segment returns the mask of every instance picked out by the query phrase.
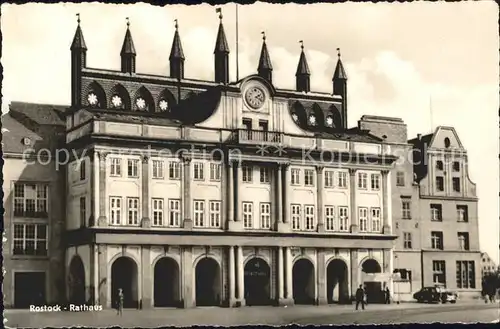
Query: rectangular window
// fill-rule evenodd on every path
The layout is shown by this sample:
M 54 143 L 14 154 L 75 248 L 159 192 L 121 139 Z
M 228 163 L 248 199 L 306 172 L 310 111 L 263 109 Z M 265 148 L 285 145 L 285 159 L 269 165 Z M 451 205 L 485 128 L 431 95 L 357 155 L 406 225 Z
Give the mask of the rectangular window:
M 304 182 L 305 186 L 314 186 L 314 170 L 309 169 L 305 169 L 304 172 Z
M 152 201 L 152 210 L 153 220 L 152 225 L 155 226 L 163 226 L 163 219 L 164 215 L 163 214 L 164 204 L 164 200 L 159 198 L 153 198 Z
M 271 227 L 271 218 L 270 214 L 271 204 L 269 203 L 261 203 L 260 206 L 260 220 L 261 224 L 260 224 L 262 229 L 270 229 Z
M 405 172 L 400 172 L 400 171 L 396 173 L 396 185 L 402 187 L 406 186 L 405 185 Z
M 243 202 L 242 207 L 243 205 L 243 220 L 244 228 L 253 228 L 253 203 L 249 202 Z
M 457 221 L 460 222 L 468 222 L 468 206 L 464 205 L 458 205 L 456 206 L 457 210 L 457 214 L 458 218 Z
M 139 161 L 140 160 L 133 159 L 129 159 L 128 162 L 128 177 L 136 178 L 139 177 L 138 171 Z
M 453 161 L 453 171 L 458 172 L 460 171 L 460 163 L 455 161 L 454 163 Z
M 296 204 L 292 204 L 291 206 L 292 222 L 292 229 L 295 230 L 300 230 L 301 228 L 301 206 Z
M 248 118 L 243 118 L 242 121 L 244 128 L 244 129 L 248 130 L 252 130 L 252 120 Z
M 47 210 L 48 204 L 48 185 L 44 184 L 15 183 L 14 188 L 14 216 L 22 217 L 45 218 L 48 216 Z
M 47 256 L 48 246 L 47 242 L 48 238 L 48 225 L 44 224 L 14 224 L 13 249 L 13 255 Z
M 446 270 L 445 261 L 440 260 L 437 260 L 433 261 L 433 280 L 434 284 L 438 284 L 443 285 L 446 287 Z
M 412 233 L 410 232 L 404 232 L 403 234 L 404 240 L 403 238 L 404 244 L 404 249 L 412 249 Z
M 110 221 L 111 225 L 121 225 L 122 223 L 122 202 L 121 204 L 122 198 L 120 197 L 110 197 Z
M 334 231 L 336 230 L 335 219 L 335 207 L 333 206 L 325 206 L 325 218 L 326 228 L 324 228 L 328 231 Z
M 460 251 L 461 250 L 469 250 L 469 233 L 467 232 L 458 232 L 457 234 L 459 246 Z
M 291 169 L 291 184 L 294 185 L 299 185 L 300 183 L 300 169 Z
M 260 167 L 260 183 L 269 183 L 270 181 L 270 175 L 269 168 L 264 167 Z
M 339 230 L 344 232 L 349 230 L 348 219 L 348 207 L 342 206 L 343 207 L 338 207 L 339 219 Z
M 85 160 L 81 160 L 80 163 L 80 180 L 85 180 L 86 176 L 86 162 Z
M 438 204 L 432 204 L 430 205 L 431 215 L 431 220 L 434 221 L 442 221 L 442 205 Z
M 79 207 L 80 209 L 80 227 L 84 227 L 86 224 L 86 197 L 80 197 L 79 201 L 80 201 Z
M 221 202 L 219 201 L 210 201 L 209 204 L 209 215 L 210 219 L 209 226 L 212 228 L 220 228 L 221 226 Z
M 380 208 L 371 208 L 371 231 L 377 233 L 381 232 L 381 212 Z
M 180 200 L 176 199 L 169 199 L 169 223 L 168 223 L 170 227 L 180 227 L 181 221 L 181 204 Z
M 456 274 L 457 288 L 462 289 L 476 289 L 475 278 L 475 266 L 474 261 L 456 261 Z
M 438 160 L 437 162 L 436 160 L 436 169 L 442 171 L 444 168 L 443 161 Z
M 164 172 L 163 168 L 164 164 L 163 161 L 159 160 L 153 160 L 152 163 L 153 168 L 153 172 L 152 177 L 155 179 L 163 179 L 164 177 Z
M 220 181 L 221 179 L 221 169 L 222 167 L 220 163 L 211 163 L 210 166 L 210 180 L 213 181 Z
M 324 173 L 324 186 L 327 187 L 333 187 L 334 185 L 334 176 L 335 172 L 334 171 L 326 170 Z
M 393 273 L 400 273 L 400 276 L 401 280 L 406 281 L 412 281 L 412 271 L 407 269 L 394 269 Z
M 128 222 L 127 220 L 128 225 L 138 225 L 139 223 L 139 198 L 127 198 L 127 206 Z
M 367 189 L 367 174 L 365 173 L 358 173 L 358 188 L 361 189 Z
M 196 180 L 204 180 L 204 163 L 198 162 L 194 162 L 193 165 L 193 179 Z
M 252 182 L 253 167 L 251 166 L 245 165 L 241 167 L 242 173 L 242 178 L 243 182 L 247 182 L 248 183 Z
M 380 175 L 378 174 L 371 174 L 371 189 L 374 190 L 380 190 Z
M 460 178 L 457 177 L 453 177 L 452 179 L 453 191 L 456 192 L 460 192 L 461 190 L 460 182 Z
M 205 201 L 201 200 L 194 200 L 194 227 L 204 227 L 205 225 L 204 217 L 205 209 Z
M 305 213 L 305 229 L 310 231 L 315 229 L 315 221 L 314 206 L 310 205 L 308 205 L 304 207 Z
M 347 186 L 347 173 L 345 172 L 337 172 L 337 187 L 342 188 L 346 188 Z
M 170 161 L 169 164 L 169 179 L 174 180 L 179 180 L 180 178 L 180 163 L 175 161 Z
M 117 158 L 110 158 L 110 176 L 121 176 L 121 159 Z
M 402 203 L 402 219 L 411 219 L 411 202 L 408 200 L 403 200 Z
M 436 187 L 437 191 L 444 191 L 444 178 L 441 176 L 436 176 Z
M 443 232 L 433 231 L 431 233 L 431 248 L 434 249 L 439 250 L 443 250 Z
M 359 224 L 359 228 L 360 232 L 364 232 L 368 231 L 368 209 L 363 207 L 359 207 L 358 210 Z

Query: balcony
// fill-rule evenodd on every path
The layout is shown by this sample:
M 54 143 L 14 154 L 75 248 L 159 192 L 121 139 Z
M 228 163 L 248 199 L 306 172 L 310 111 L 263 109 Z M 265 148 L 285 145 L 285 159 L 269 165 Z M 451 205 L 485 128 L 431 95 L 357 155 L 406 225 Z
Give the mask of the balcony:
M 256 130 L 240 129 L 235 132 L 235 142 L 243 144 L 279 144 L 283 143 L 283 137 L 281 133 L 261 130 Z

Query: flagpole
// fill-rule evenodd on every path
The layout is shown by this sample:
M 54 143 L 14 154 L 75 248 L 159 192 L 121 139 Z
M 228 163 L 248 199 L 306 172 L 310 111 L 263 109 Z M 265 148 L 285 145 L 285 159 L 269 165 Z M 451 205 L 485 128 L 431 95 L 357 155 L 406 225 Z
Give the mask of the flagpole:
M 432 102 L 432 95 L 430 95 L 429 99 L 429 103 L 430 119 L 431 133 L 433 133 L 433 119 Z
M 236 2 L 236 81 L 239 81 L 239 44 L 238 26 L 238 5 Z

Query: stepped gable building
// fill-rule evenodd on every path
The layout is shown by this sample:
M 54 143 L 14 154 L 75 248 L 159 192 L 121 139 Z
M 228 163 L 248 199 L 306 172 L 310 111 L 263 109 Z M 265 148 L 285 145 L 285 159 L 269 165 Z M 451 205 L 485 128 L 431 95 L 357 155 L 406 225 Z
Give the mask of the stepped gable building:
M 214 51 L 214 81 L 204 81 L 187 78 L 184 65 L 189 55 L 183 52 L 180 27 L 177 22 L 169 58 L 171 68 L 165 77 L 136 73 L 136 51 L 128 25 L 121 51 L 121 72 L 89 68 L 86 62 L 87 47 L 79 24 L 71 48 L 72 105 L 66 112 L 66 143 L 77 155 L 67 167 L 66 271 L 68 279 L 68 299 L 73 302 L 90 301 L 108 307 L 114 305 L 118 289 L 123 288 L 126 307 L 180 306 L 189 307 L 204 305 L 227 306 L 269 304 L 321 304 L 347 301 L 360 283 L 365 283 L 372 299 L 390 280 L 394 239 L 391 212 L 393 202 L 391 172 L 396 156 L 391 155 L 391 138 L 401 138 L 390 134 L 376 135 L 381 126 L 394 124 L 390 119 L 365 117 L 356 128 L 347 128 L 347 77 L 340 55 L 332 75 L 332 93 L 312 93 L 307 59 L 301 44 L 295 90 L 280 89 L 273 83 L 273 66 L 264 35 L 257 73 L 233 82 L 229 80 L 229 50 L 221 15 Z

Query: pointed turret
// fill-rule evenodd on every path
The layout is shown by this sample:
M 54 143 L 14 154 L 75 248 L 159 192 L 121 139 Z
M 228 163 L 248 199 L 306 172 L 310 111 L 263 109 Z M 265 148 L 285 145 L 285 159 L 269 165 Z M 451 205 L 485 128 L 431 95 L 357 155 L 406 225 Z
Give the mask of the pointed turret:
M 130 29 L 130 22 L 127 16 L 127 28 L 125 36 L 120 55 L 121 55 L 121 71 L 127 73 L 135 73 L 136 65 L 136 53 L 135 48 L 131 34 Z
M 258 69 L 258 75 L 272 83 L 272 72 L 273 70 L 272 65 L 268 51 L 266 43 L 266 37 L 265 32 L 261 32 L 263 36 L 263 42 L 260 55 Z
M 169 58 L 170 62 L 170 76 L 179 79 L 179 80 L 184 78 L 184 61 L 185 59 L 180 38 L 179 34 L 178 29 L 179 28 L 177 19 L 175 19 L 175 31 Z
M 87 48 L 84 39 L 82 30 L 80 26 L 80 14 L 77 14 L 77 28 L 70 48 L 71 52 L 71 82 L 72 106 L 75 107 L 81 105 L 81 72 L 84 67 L 86 67 L 86 54 Z
M 298 42 L 300 42 L 301 46 L 301 52 L 297 68 L 296 75 L 296 90 L 302 92 L 310 92 L 310 72 L 305 54 L 304 49 L 303 41 L 302 40 Z
M 333 77 L 332 79 L 333 83 L 333 95 L 337 95 L 342 97 L 342 111 L 341 115 L 343 128 L 346 129 L 347 125 L 347 77 L 341 58 L 340 48 L 337 48 L 338 55 L 338 59 Z
M 221 8 L 217 8 L 216 11 L 219 15 L 220 20 L 214 52 L 214 64 L 215 82 L 226 84 L 229 82 L 229 48 L 223 25 L 222 20 L 223 17 L 222 13 Z

